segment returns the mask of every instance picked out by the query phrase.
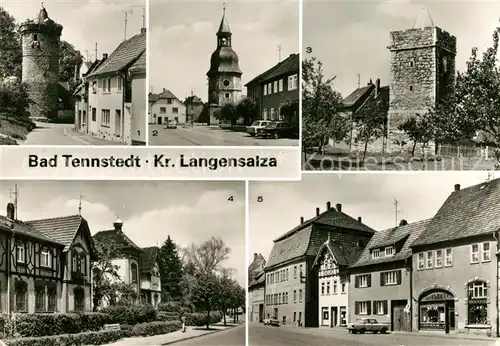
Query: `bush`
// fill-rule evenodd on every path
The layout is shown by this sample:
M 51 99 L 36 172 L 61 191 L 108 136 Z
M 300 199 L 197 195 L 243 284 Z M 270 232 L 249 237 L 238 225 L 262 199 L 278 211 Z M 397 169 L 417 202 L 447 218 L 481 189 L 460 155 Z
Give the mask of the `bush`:
M 97 331 L 103 328 L 104 324 L 109 323 L 110 319 L 109 315 L 103 313 L 91 312 L 87 313 L 50 314 L 21 314 L 16 316 L 16 332 L 23 337 L 36 337 L 78 333 L 90 331 Z
M 171 312 L 175 312 L 180 313 L 181 311 L 181 306 L 177 304 L 165 303 L 161 303 L 159 304 L 158 305 L 158 310 L 160 311 Z
M 180 314 L 176 312 L 171 312 L 159 311 L 157 317 L 158 321 L 180 321 Z
M 204 326 L 220 322 L 222 318 L 222 316 L 220 312 L 216 311 L 211 311 L 210 314 L 210 318 L 208 321 L 208 317 L 206 312 L 196 313 L 187 314 L 185 315 L 186 319 L 186 325 L 191 326 Z
M 92 332 L 87 332 L 76 334 L 56 335 L 52 336 L 24 338 L 4 340 L 5 344 L 11 346 L 62 346 L 71 345 L 75 346 L 86 345 L 101 345 L 116 341 L 124 337 L 122 331 L 94 331 Z
M 117 323 L 121 325 L 125 324 L 130 325 L 135 325 L 141 323 L 153 322 L 157 320 L 157 313 L 155 309 L 152 305 L 117 305 L 115 306 L 110 306 L 103 309 L 102 308 L 102 312 L 109 315 L 110 319 L 110 323 Z
M 180 330 L 182 326 L 180 321 L 171 321 L 167 322 L 157 322 L 145 323 L 139 324 L 133 327 L 132 331 L 135 336 L 144 336 L 142 337 L 151 336 L 165 334 Z

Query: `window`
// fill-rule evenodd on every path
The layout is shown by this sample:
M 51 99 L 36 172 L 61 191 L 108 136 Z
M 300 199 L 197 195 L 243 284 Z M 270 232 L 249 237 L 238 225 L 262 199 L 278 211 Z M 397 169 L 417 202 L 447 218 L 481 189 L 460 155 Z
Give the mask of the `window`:
M 452 249 L 450 248 L 445 250 L 445 267 L 453 266 L 452 265 Z
M 411 84 L 409 87 L 410 92 L 411 91 L 413 91 L 413 87 Z
M 330 282 L 329 280 L 326 284 L 326 294 L 329 295 L 330 293 Z
M 283 79 L 280 79 L 278 82 L 278 91 L 281 92 L 283 91 Z
M 443 265 L 443 250 L 436 250 L 435 259 L 435 268 L 441 268 Z
M 276 120 L 275 117 L 275 110 L 276 109 L 272 108 L 270 110 L 270 116 L 271 120 Z
M 166 112 L 166 107 L 160 107 L 160 114 L 165 114 Z
M 302 295 L 302 289 L 300 289 L 299 292 L 299 303 L 301 303 L 303 298 Z
M 136 263 L 132 263 L 131 266 L 131 281 L 132 283 L 136 283 L 138 280 L 138 276 L 137 265 Z
M 375 249 L 373 250 L 372 251 L 372 258 L 379 258 L 380 256 L 380 251 L 379 249 Z
M 51 258 L 50 253 L 48 249 L 44 249 L 41 251 L 40 262 L 41 266 L 46 267 L 51 267 Z
M 321 294 L 324 295 L 325 293 L 325 282 L 322 282 L 321 285 Z
M 24 243 L 18 243 L 16 249 L 17 262 L 20 263 L 25 263 L 25 247 Z
M 225 98 L 228 99 L 230 98 L 230 93 L 225 93 Z
M 274 92 L 277 93 L 278 91 L 278 81 L 274 81 Z
M 117 85 L 118 91 L 121 91 L 123 87 L 123 81 L 121 77 L 117 77 L 118 87 Z
M 370 287 L 371 285 L 371 274 L 366 274 L 364 275 L 359 275 L 355 277 L 355 287 L 357 288 L 361 288 Z
M 173 115 L 174 114 L 178 114 L 179 110 L 178 111 L 178 107 L 173 107 L 172 110 Z
M 337 282 L 335 279 L 333 282 L 333 294 L 337 294 Z
M 294 310 L 293 315 L 293 322 L 296 322 L 296 313 Z
M 346 283 L 342 283 L 341 286 L 341 293 L 344 293 L 342 294 L 346 293 Z
M 15 306 L 16 312 L 27 312 L 28 308 L 28 297 L 27 292 L 28 286 L 26 282 L 22 281 L 16 281 L 15 284 Z
M 288 282 L 289 278 L 289 270 L 287 267 L 286 272 L 286 279 Z
M 295 289 L 293 292 L 293 303 L 296 303 L 297 299 L 297 292 Z
M 300 277 L 302 280 L 303 274 L 303 267 L 302 263 L 299 267 L 300 268 L 299 271 Z
M 481 324 L 488 324 L 487 308 L 488 296 L 488 284 L 483 281 L 477 281 L 469 283 L 468 288 L 468 298 L 469 298 L 467 302 L 468 306 L 468 325 Z
M 432 269 L 433 267 L 433 253 L 432 251 L 428 251 L 427 253 L 426 251 L 426 268 L 428 269 Z
M 265 97 L 267 94 L 267 85 L 264 85 L 263 92 Z
M 110 110 L 108 109 L 104 109 L 102 110 L 101 125 L 104 126 L 109 126 L 110 124 Z
M 359 301 L 355 302 L 355 314 L 363 315 L 367 315 L 371 314 L 371 306 L 370 301 Z
M 272 84 L 273 83 L 269 83 L 268 86 L 268 94 L 272 94 L 273 93 Z
M 425 264 L 424 253 L 419 253 L 418 256 L 418 270 L 422 270 L 425 269 Z
M 381 315 L 383 315 L 387 314 L 387 301 L 374 301 L 373 304 L 373 310 L 374 314 Z
M 410 67 L 414 67 L 415 66 L 415 62 L 413 58 L 410 62 Z
M 278 305 L 281 304 L 282 304 L 282 295 L 280 292 L 278 295 Z
M 74 295 L 74 311 L 84 311 L 85 309 L 85 293 L 83 288 L 81 287 L 77 287 L 73 289 Z
M 78 262 L 79 264 L 78 258 L 78 254 L 75 249 L 72 253 L 72 270 L 73 272 L 77 272 L 78 270 Z
M 294 90 L 298 88 L 298 85 L 297 80 L 298 76 L 296 73 L 295 75 L 289 76 L 288 79 L 288 90 Z
M 96 117 L 97 111 L 96 113 L 96 108 L 92 108 L 92 121 L 96 122 L 94 121 L 96 121 Z
M 47 309 L 48 312 L 54 312 L 57 310 L 56 301 L 57 289 L 55 285 L 51 285 L 47 287 L 48 304 Z
M 92 93 L 95 94 L 97 93 L 97 81 L 92 81 Z
M 473 263 L 479 263 L 479 244 L 472 244 L 471 247 L 471 257 L 470 262 Z
M 380 282 L 381 286 L 390 285 L 396 285 L 401 283 L 401 270 L 398 270 L 394 271 L 384 272 L 380 273 Z
M 294 279 L 298 278 L 297 277 L 297 266 L 294 266 Z
M 388 247 L 386 247 L 385 250 L 385 256 L 391 256 L 395 254 L 395 248 L 392 246 Z
M 45 310 L 45 285 L 35 282 L 35 312 L 44 312 Z
M 265 109 L 263 111 L 263 120 L 268 120 L 268 111 L 269 110 Z
M 490 261 L 490 244 L 489 242 L 486 242 L 482 243 L 482 252 L 481 261 L 484 262 Z
M 167 100 L 167 104 L 172 104 L 172 99 L 168 98 Z

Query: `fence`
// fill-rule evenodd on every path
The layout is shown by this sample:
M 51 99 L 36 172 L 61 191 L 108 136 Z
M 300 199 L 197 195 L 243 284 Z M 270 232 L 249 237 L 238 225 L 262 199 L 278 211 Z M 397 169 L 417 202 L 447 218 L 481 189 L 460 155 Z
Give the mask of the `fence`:
M 479 158 L 488 160 L 489 159 L 494 159 L 494 154 L 495 148 L 487 146 L 475 146 L 457 145 L 446 144 L 438 146 L 437 155 L 440 156 L 450 157 L 465 158 Z

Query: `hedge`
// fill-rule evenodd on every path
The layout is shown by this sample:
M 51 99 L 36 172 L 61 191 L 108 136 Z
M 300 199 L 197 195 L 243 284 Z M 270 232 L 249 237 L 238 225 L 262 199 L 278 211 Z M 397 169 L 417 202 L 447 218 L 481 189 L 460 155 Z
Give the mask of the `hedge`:
M 123 338 L 123 331 L 94 331 L 92 332 L 87 332 L 76 334 L 54 335 L 55 336 L 34 337 L 3 340 L 7 346 L 65 346 L 70 345 L 74 346 L 89 345 L 101 345 L 111 343 Z
M 181 305 L 168 303 L 160 303 L 157 308 L 159 311 L 170 312 L 175 312 L 180 313 L 182 308 Z
M 90 331 L 100 331 L 106 323 L 110 323 L 110 316 L 106 314 L 98 312 L 88 312 L 86 313 L 49 314 L 48 313 L 22 314 L 16 316 L 16 331 L 20 336 L 27 337 L 37 337 L 67 334 L 73 334 Z
M 169 321 L 167 322 L 155 322 L 139 324 L 133 327 L 132 332 L 134 336 L 149 336 L 165 334 L 180 330 L 182 326 L 180 321 Z
M 207 321 L 208 317 L 206 312 L 197 313 L 185 314 L 186 320 L 186 325 L 191 326 L 205 326 L 208 324 L 212 324 L 220 322 L 222 320 L 222 316 L 220 312 L 216 311 L 211 311 L 210 314 L 210 319 L 208 320 Z
M 110 306 L 105 308 L 100 311 L 110 316 L 110 323 L 114 323 L 130 325 L 135 325 L 141 323 L 153 322 L 157 320 L 157 313 L 155 309 L 152 305 L 118 305 L 114 306 Z
M 157 315 L 157 320 L 160 321 L 180 321 L 180 314 L 176 312 L 171 312 L 159 311 Z

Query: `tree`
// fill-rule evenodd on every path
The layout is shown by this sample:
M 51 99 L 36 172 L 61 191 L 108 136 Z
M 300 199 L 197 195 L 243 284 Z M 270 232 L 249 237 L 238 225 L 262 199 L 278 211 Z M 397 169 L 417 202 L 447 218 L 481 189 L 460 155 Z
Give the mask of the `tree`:
M 194 306 L 196 307 L 197 311 L 207 311 L 207 322 L 206 326 L 208 331 L 210 324 L 210 311 L 217 307 L 219 303 L 219 296 L 221 288 L 218 279 L 214 273 L 208 272 L 198 272 L 196 275 L 196 280 L 194 288 L 192 294 L 191 298 Z
M 0 81 L 6 77 L 13 76 L 20 78 L 21 80 L 22 54 L 21 39 L 16 27 L 15 18 L 12 16 L 4 9 L 0 5 Z
M 374 98 L 370 96 L 363 105 L 363 106 L 359 108 L 353 116 L 357 118 L 356 125 L 357 137 L 361 140 L 364 145 L 361 164 L 363 164 L 365 160 L 368 147 L 368 144 L 384 135 L 384 126 L 387 115 L 386 110 L 387 108 L 385 103 L 381 97 Z
M 111 242 L 107 242 L 96 245 L 97 256 L 98 260 L 93 263 L 92 275 L 93 283 L 92 281 L 93 295 L 93 311 L 97 311 L 104 299 L 113 300 L 116 296 L 116 290 L 112 283 L 120 279 L 120 275 L 118 274 L 119 266 L 113 265 L 112 261 L 117 255 L 116 247 Z
M 6 82 L 0 82 L 0 114 L 4 112 L 15 117 L 19 117 L 24 116 L 27 110 L 30 103 L 32 102 L 29 97 L 26 84 L 22 83 L 18 81 Z
M 168 236 L 158 253 L 158 262 L 161 276 L 162 294 L 162 300 L 164 298 L 176 300 L 182 298 L 182 291 L 181 287 L 183 274 L 182 271 L 182 263 L 177 251 L 177 247 L 170 237 Z
M 83 58 L 79 51 L 76 50 L 73 45 L 65 41 L 61 41 L 60 46 L 60 57 L 59 80 L 62 82 L 70 82 L 70 91 L 74 91 L 74 89 L 77 84 L 72 82 L 79 78 L 79 76 L 75 76 L 75 67 L 81 67 L 83 62 Z
M 185 249 L 185 253 L 187 261 L 192 263 L 196 271 L 203 273 L 212 273 L 220 269 L 221 263 L 228 258 L 230 252 L 230 248 L 226 246 L 223 240 L 219 237 L 211 237 L 210 239 L 199 244 L 192 244 L 187 248 Z
M 237 109 L 235 105 L 231 103 L 228 103 L 223 106 L 220 109 L 216 114 L 217 119 L 222 120 L 230 120 L 232 125 L 236 124 L 238 117 Z
M 224 325 L 226 327 L 226 317 L 227 311 L 232 305 L 233 298 L 234 292 L 234 281 L 230 277 L 232 270 L 228 269 L 223 269 L 221 277 L 219 279 L 219 283 L 220 291 L 218 297 L 218 306 L 221 313 L 223 317 Z
M 238 314 L 239 309 L 244 306 L 245 306 L 246 300 L 246 290 L 242 287 L 235 281 L 233 281 L 231 299 L 231 306 L 234 312 L 233 316 L 234 324 L 239 319 Z
M 411 154 L 413 158 L 415 153 L 416 145 L 419 143 L 424 146 L 432 139 L 433 135 L 433 130 L 431 126 L 430 122 L 427 116 L 417 116 L 408 119 L 402 124 L 398 128 L 399 130 L 404 131 L 413 142 L 412 150 Z
M 135 304 L 138 298 L 137 290 L 135 285 L 131 284 L 127 284 L 121 281 L 119 282 L 115 282 L 111 284 L 109 289 L 110 293 L 110 305 L 131 305 Z
M 238 117 L 242 117 L 244 120 L 244 124 L 247 125 L 251 125 L 252 122 L 259 117 L 258 108 L 256 103 L 253 98 L 245 97 L 237 104 L 236 108 L 236 112 Z
M 332 138 L 337 141 L 343 140 L 348 132 L 348 123 L 345 118 L 341 116 L 342 104 L 342 98 L 341 94 L 333 89 L 333 83 L 335 77 L 326 80 L 323 71 L 322 63 L 314 58 L 303 60 L 302 77 L 303 81 L 302 110 L 303 123 L 302 130 L 302 144 L 305 149 L 317 145 L 319 153 L 323 153 L 323 150 L 329 139 Z

